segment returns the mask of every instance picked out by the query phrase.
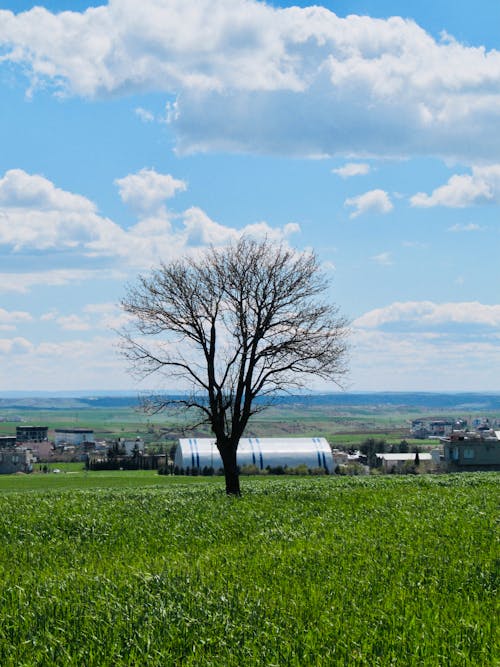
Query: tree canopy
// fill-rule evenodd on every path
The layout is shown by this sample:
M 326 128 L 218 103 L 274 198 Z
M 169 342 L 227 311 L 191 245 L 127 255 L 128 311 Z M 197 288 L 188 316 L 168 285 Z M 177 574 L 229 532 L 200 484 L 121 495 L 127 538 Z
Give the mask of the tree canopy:
M 338 382 L 346 372 L 347 324 L 336 306 L 325 299 L 329 285 L 314 253 L 300 253 L 282 244 L 244 237 L 223 248 L 211 248 L 197 257 L 188 257 L 162 264 L 148 275 L 140 276 L 136 285 L 130 287 L 122 303 L 123 308 L 131 317 L 131 325 L 122 332 L 123 351 L 133 371 L 142 376 L 161 373 L 166 376 L 168 385 L 190 389 L 184 397 L 172 399 L 161 395 L 151 400 L 149 408 L 156 411 L 176 403 L 194 411 L 211 427 L 224 465 L 227 494 L 240 494 L 236 455 L 237 447 L 251 416 L 265 407 L 265 400 L 281 391 L 307 386 L 308 377 Z

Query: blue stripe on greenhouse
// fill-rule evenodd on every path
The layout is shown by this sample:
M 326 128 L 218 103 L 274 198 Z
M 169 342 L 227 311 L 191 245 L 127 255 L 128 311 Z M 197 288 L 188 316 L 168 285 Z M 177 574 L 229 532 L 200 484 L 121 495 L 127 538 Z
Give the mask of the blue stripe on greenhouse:
M 194 439 L 194 443 L 196 458 L 197 468 L 200 468 L 200 462 L 198 446 L 197 439 Z
M 192 439 L 189 439 L 189 443 L 191 452 L 191 456 L 192 466 L 194 469 L 195 465 L 195 461 L 194 457 L 193 444 Z
M 256 442 L 258 446 L 259 452 L 260 469 L 263 470 L 264 468 L 264 464 L 263 457 L 261 449 L 260 442 L 259 438 L 256 438 Z
M 256 461 L 254 449 L 252 438 L 249 438 L 249 442 L 252 452 L 252 457 L 253 465 L 256 465 Z
M 318 467 L 321 467 L 322 463 L 321 462 L 321 454 L 318 446 L 320 443 L 320 442 L 319 438 L 315 437 L 312 439 L 315 444 L 316 444 L 317 450 Z

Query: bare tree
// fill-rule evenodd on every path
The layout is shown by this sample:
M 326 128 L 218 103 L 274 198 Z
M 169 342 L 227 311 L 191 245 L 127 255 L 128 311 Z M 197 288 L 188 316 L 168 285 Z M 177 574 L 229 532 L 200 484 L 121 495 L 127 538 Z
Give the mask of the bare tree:
M 198 413 L 198 424 L 209 423 L 224 465 L 227 494 L 240 495 L 239 475 L 236 459 L 238 444 L 251 416 L 263 409 L 276 392 L 304 386 L 308 377 L 313 376 L 337 382 L 345 372 L 347 327 L 336 306 L 322 300 L 329 284 L 321 272 L 315 254 L 295 252 L 282 244 L 243 238 L 222 249 L 210 249 L 198 259 L 186 258 L 164 264 L 147 276 L 140 276 L 137 285 L 130 288 L 121 305 L 132 317 L 132 327 L 122 332 L 123 351 L 133 370 L 142 376 L 159 372 L 190 386 L 192 392 L 181 398 L 156 397 L 148 406 L 154 412 L 173 405 L 181 405 Z

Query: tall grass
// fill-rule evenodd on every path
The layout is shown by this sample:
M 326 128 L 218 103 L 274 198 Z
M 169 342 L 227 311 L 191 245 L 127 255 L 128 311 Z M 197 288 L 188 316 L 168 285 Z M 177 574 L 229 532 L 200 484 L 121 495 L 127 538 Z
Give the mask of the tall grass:
M 499 665 L 498 638 L 498 474 L 465 474 L 430 477 L 279 479 L 249 480 L 242 499 L 225 498 L 219 484 L 168 485 L 145 488 L 9 492 L 0 496 L 0 664 L 4 666 L 61 665 L 90 666 L 159 665 L 280 665 L 416 665 Z

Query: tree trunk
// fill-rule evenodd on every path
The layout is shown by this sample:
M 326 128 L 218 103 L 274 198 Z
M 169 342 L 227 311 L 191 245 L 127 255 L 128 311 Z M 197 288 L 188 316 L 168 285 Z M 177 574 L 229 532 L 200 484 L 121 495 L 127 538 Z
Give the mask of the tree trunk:
M 232 496 L 240 496 L 241 494 L 239 478 L 239 469 L 237 465 L 236 452 L 236 448 L 229 444 L 219 449 L 224 466 L 224 470 L 226 486 L 226 494 Z

